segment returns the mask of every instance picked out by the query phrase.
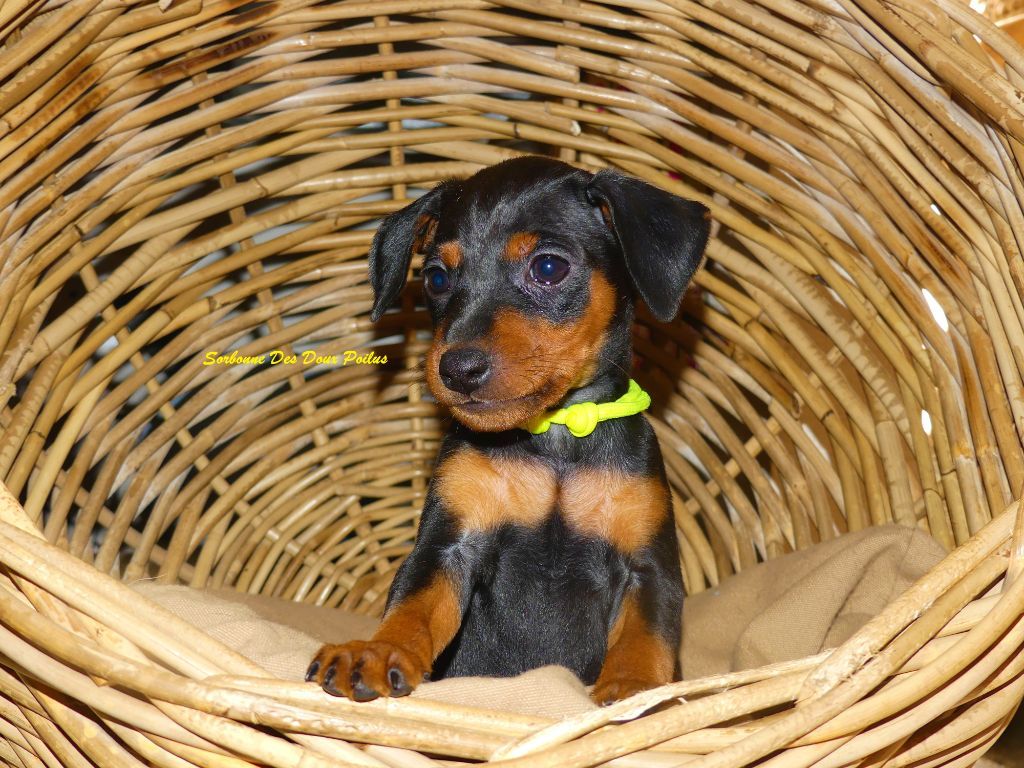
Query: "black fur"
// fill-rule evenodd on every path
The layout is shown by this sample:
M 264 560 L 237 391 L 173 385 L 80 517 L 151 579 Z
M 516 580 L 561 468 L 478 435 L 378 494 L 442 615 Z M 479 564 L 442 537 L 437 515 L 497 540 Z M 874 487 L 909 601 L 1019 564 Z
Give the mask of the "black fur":
M 416 233 L 416 223 L 421 215 L 436 217 L 438 207 L 446 188 L 444 182 L 419 198 L 415 202 L 386 218 L 375 233 L 368 256 L 370 282 L 376 296 L 371 313 L 371 319 L 377 321 L 388 306 L 394 302 L 405 283 Z
M 588 199 L 596 205 L 604 204 L 608 207 L 612 226 L 618 238 L 624 260 L 636 291 L 659 320 L 667 322 L 675 316 L 681 296 L 701 262 L 710 230 L 707 209 L 701 204 L 671 195 L 642 181 L 612 171 L 604 170 L 595 175 L 587 189 Z

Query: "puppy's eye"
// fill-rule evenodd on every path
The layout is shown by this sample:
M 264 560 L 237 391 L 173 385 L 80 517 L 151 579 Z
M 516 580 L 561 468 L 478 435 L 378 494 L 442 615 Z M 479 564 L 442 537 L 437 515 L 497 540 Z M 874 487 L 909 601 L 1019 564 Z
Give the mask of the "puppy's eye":
M 568 261 L 558 256 L 547 254 L 540 254 L 534 258 L 530 265 L 529 272 L 534 281 L 544 285 L 554 285 L 561 282 L 569 273 L 570 265 Z
M 443 268 L 436 266 L 431 266 L 424 270 L 423 275 L 425 287 L 429 293 L 436 296 L 448 292 L 451 286 L 451 281 L 449 275 Z

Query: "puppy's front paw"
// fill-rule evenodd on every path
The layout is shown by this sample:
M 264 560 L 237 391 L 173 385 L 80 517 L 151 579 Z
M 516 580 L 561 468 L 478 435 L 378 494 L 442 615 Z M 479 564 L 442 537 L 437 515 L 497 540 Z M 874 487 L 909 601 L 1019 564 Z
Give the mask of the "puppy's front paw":
M 318 682 L 327 693 L 337 696 L 344 696 L 357 701 L 368 701 L 381 696 L 399 697 L 407 695 L 423 680 L 427 679 L 429 669 L 426 663 L 411 652 L 394 644 L 375 641 L 354 641 L 339 645 L 325 645 L 317 653 L 306 673 L 306 681 Z
M 595 685 L 591 694 L 592 701 L 603 706 L 628 697 L 636 693 L 656 687 L 662 683 L 656 681 L 621 677 L 615 678 L 600 678 Z

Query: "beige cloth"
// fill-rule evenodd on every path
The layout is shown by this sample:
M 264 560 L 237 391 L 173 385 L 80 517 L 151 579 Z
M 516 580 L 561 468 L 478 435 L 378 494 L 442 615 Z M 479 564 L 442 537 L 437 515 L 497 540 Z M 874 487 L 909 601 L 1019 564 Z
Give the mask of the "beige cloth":
M 684 633 L 681 654 L 683 678 L 690 679 L 805 657 L 839 645 L 933 567 L 945 554 L 940 545 L 922 530 L 890 525 L 866 529 L 772 560 L 724 580 L 719 586 L 684 600 Z
M 851 534 L 757 566 L 724 581 L 717 587 L 684 600 L 684 634 L 681 652 L 682 673 L 688 679 L 807 656 L 840 644 L 939 561 L 944 553 L 939 545 L 919 530 L 888 525 Z M 223 590 L 204 591 L 144 582 L 133 585 L 139 592 L 250 659 L 281 679 L 300 680 L 319 645 L 370 637 L 377 620 L 346 612 Z M 546 667 L 509 679 L 459 678 L 423 684 L 413 692 L 414 696 L 463 705 L 555 718 L 569 717 L 594 707 L 580 681 L 563 667 Z
M 249 595 L 227 590 L 199 590 L 150 582 L 138 582 L 132 585 L 135 590 L 259 665 L 276 677 L 287 680 L 301 680 L 313 656 L 322 644 L 370 638 L 379 621 L 367 616 L 269 597 Z M 413 691 L 412 696 L 453 704 L 561 719 L 595 708 L 582 682 L 565 667 L 547 666 L 513 678 L 455 678 L 423 684 Z

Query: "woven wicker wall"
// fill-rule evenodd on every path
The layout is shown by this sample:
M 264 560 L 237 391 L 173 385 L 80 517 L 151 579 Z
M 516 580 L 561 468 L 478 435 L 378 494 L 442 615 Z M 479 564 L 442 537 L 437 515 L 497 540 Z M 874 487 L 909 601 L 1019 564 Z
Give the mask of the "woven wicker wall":
M 523 0 L 221 1 L 8 0 L 0 11 L 0 476 L 23 510 L 4 519 L 42 532 L 55 550 L 8 531 L 0 546 L 69 568 L 59 551 L 91 566 L 90 589 L 103 593 L 101 574 L 221 586 L 373 612 L 380 610 L 394 568 L 408 550 L 443 425 L 421 382 L 427 322 L 414 289 L 379 324 L 370 324 L 365 255 L 376 222 L 434 184 L 521 152 L 547 153 L 592 169 L 614 166 L 710 206 L 716 223 L 708 259 L 677 322 L 664 326 L 642 318 L 636 333 L 637 377 L 651 392 L 675 498 L 686 586 L 694 593 L 756 562 L 848 531 L 892 521 L 925 528 L 952 551 L 1013 503 L 1024 486 L 1022 196 L 1023 50 L 962 2 L 912 3 L 893 0 L 627 0 L 618 4 Z M 956 613 L 1009 568 L 1013 517 L 1004 516 L 930 582 L 807 682 L 788 677 L 763 700 L 734 691 L 729 717 L 839 690 L 827 708 L 766 724 L 755 746 L 715 752 L 695 765 L 738 765 L 789 746 L 771 765 L 939 765 L 968 765 L 995 737 L 1021 696 L 1017 640 L 985 656 L 1019 614 L 1017 594 L 972 640 L 973 657 L 1001 670 L 991 681 L 981 665 L 933 711 L 896 697 L 862 721 L 848 718 L 808 751 L 798 740 L 888 679 Z M 63 626 L 96 628 L 84 605 L 10 553 L 4 594 L 22 596 Z M 372 350 L 388 365 L 204 364 L 207 354 Z M 651 736 L 618 742 L 599 734 L 551 765 L 572 765 L 652 746 Z M 414 745 L 385 724 L 371 733 L 381 743 L 462 757 L 486 755 L 441 739 Z M 932 743 L 872 724 L 907 707 L 914 725 L 937 722 Z M 833 687 L 905 629 L 908 641 L 850 687 Z M 948 630 L 956 638 L 990 614 L 993 597 Z M 24 689 L 8 679 L 0 690 L 36 717 Z M 285 765 L 299 753 L 268 746 L 254 758 Z M 718 723 L 685 713 L 666 733 Z M 953 594 L 924 625 L 911 623 L 943 592 Z M 961 729 L 955 715 L 979 700 L 988 708 Z M 247 698 L 239 719 L 270 723 Z M 210 669 L 198 663 L 175 673 L 198 679 Z M 114 732 L 141 755 L 141 736 Z M 929 691 L 949 680 L 928 666 Z M 134 635 L 128 646 L 163 657 Z
M 998 24 L 1013 23 L 1018 22 L 1024 10 L 1024 6 L 1017 0 L 995 0 L 991 2 L 975 2 L 971 3 L 972 7 L 992 19 Z
M 363 259 L 374 220 L 447 175 L 464 175 L 521 150 L 555 153 L 593 168 L 612 164 L 711 205 L 718 227 L 710 260 L 678 324 L 639 331 L 640 377 L 655 390 L 659 423 L 676 489 L 688 588 L 692 591 L 758 559 L 881 521 L 926 525 L 946 547 L 962 542 L 1021 488 L 1019 372 L 1020 306 L 1012 261 L 1017 210 L 1013 157 L 993 129 L 1021 120 L 1012 110 L 986 115 L 1002 81 L 972 82 L 968 73 L 986 65 L 977 46 L 951 48 L 969 91 L 949 104 L 931 72 L 899 43 L 915 19 L 892 16 L 893 33 L 876 39 L 862 30 L 861 10 L 833 17 L 793 4 L 774 19 L 759 10 L 741 27 L 741 7 L 653 9 L 637 16 L 609 7 L 451 3 L 411 16 L 421 4 L 401 1 L 372 19 L 368 4 L 268 5 L 238 14 L 225 5 L 82 14 L 87 5 L 68 4 L 29 25 L 6 57 L 8 122 L 3 165 L 5 220 L 4 378 L 12 382 L 0 470 L 49 537 L 99 568 L 131 579 L 148 574 L 329 602 L 379 601 L 396 560 L 407 550 L 439 428 L 416 373 L 426 322 L 410 293 L 401 313 L 371 327 Z M 203 364 L 207 354 L 369 350 L 388 355 L 390 366 Z M 927 301 L 943 309 L 950 331 L 937 322 Z

